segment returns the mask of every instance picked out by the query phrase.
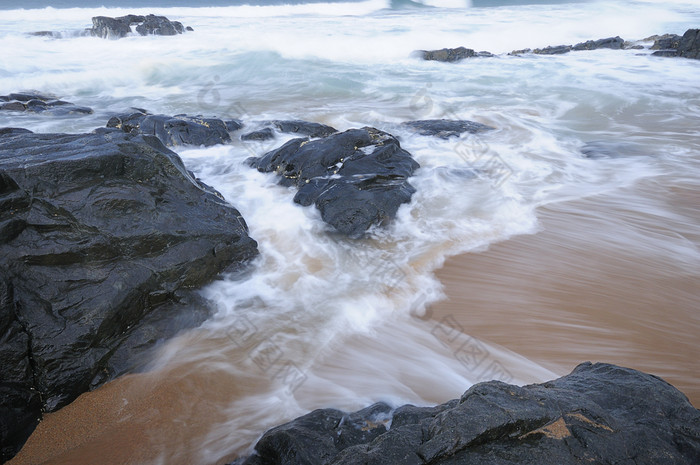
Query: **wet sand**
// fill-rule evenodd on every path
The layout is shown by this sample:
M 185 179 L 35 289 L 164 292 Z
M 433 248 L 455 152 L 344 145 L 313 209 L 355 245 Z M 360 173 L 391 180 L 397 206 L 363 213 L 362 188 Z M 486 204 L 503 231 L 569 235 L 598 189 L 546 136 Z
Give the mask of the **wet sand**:
M 448 298 L 428 310 L 435 322 L 457 322 L 466 335 L 503 346 L 563 376 L 582 360 L 603 361 L 631 367 L 661 376 L 687 394 L 696 407 L 700 404 L 698 345 L 700 331 L 700 207 L 695 206 L 696 186 L 664 186 L 662 178 L 643 182 L 632 189 L 539 208 L 541 231 L 493 245 L 489 250 L 450 258 L 438 273 Z M 84 395 L 62 410 L 46 416 L 19 455 L 9 465 L 42 464 L 225 463 L 245 451 L 259 433 L 260 424 L 272 426 L 305 412 L 306 403 L 268 417 L 256 417 L 263 406 L 273 411 L 286 403 L 278 398 L 270 402 L 271 378 L 250 372 L 230 372 L 231 361 L 245 356 L 243 348 L 219 349 L 228 344 L 199 329 L 181 336 L 177 356 L 186 361 L 188 348 L 215 352 L 208 367 L 184 362 L 157 372 L 127 376 Z M 352 366 L 364 352 L 384 353 L 397 344 L 377 333 L 372 341 L 365 336 L 338 345 L 345 358 L 328 355 L 318 372 L 335 373 L 341 383 L 352 378 L 362 383 L 372 379 L 366 366 Z M 435 403 L 460 394 L 437 390 Z M 414 383 L 429 392 L 431 386 L 422 378 Z M 368 383 L 367 392 L 376 393 L 382 386 Z M 408 331 L 398 337 L 417 344 Z M 426 325 L 426 321 L 415 319 L 415 325 Z M 349 409 L 355 407 L 349 404 L 335 407 Z
M 588 360 L 614 363 L 658 375 L 684 392 L 695 406 L 700 406 L 700 361 L 698 347 L 700 336 L 700 210 L 694 197 L 697 191 L 690 187 L 668 188 L 661 180 L 645 182 L 633 189 L 542 207 L 538 212 L 541 229 L 537 234 L 517 237 L 494 245 L 486 252 L 452 257 L 438 273 L 448 298 L 433 307 L 435 319 L 454 318 L 467 332 L 510 349 L 561 374 L 566 374 L 580 362 Z

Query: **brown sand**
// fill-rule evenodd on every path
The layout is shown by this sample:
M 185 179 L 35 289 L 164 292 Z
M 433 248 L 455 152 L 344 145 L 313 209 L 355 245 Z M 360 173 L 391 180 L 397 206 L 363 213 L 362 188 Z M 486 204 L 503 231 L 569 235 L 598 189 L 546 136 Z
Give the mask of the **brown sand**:
M 493 246 L 484 253 L 471 253 L 449 259 L 439 274 L 449 298 L 431 308 L 434 319 L 453 317 L 463 326 L 467 334 L 504 346 L 563 375 L 584 360 L 612 362 L 660 375 L 686 393 L 696 405 L 700 405 L 698 342 L 700 334 L 700 260 L 696 260 L 700 244 L 700 208 L 695 200 L 697 189 L 666 188 L 650 182 L 633 190 L 540 208 L 542 231 L 534 235 L 518 237 Z M 183 363 L 165 371 L 124 377 L 80 398 L 62 410 L 46 416 L 18 456 L 8 465 L 69 464 L 202 464 L 202 445 L 214 424 L 222 424 L 229 415 L 244 417 L 251 412 L 222 411 L 236 399 L 268 392 L 270 378 L 249 373 L 234 373 Z M 187 360 L 186 347 L 216 351 L 226 344 L 196 330 L 181 337 L 179 357 Z M 259 431 L 232 431 L 229 438 L 249 445 Z M 245 350 L 230 349 L 219 355 L 227 360 L 243 357 Z M 231 449 L 218 463 L 224 463 L 245 449 Z
M 665 191 L 651 181 L 635 189 L 541 208 L 538 214 L 543 230 L 534 235 L 520 236 L 493 246 L 483 253 L 452 257 L 438 273 L 449 298 L 433 307 L 434 319 L 453 317 L 465 328 L 465 332 L 506 347 L 561 374 L 568 373 L 575 365 L 586 360 L 616 363 L 660 376 L 684 392 L 696 406 L 700 406 L 700 363 L 698 347 L 700 336 L 700 263 L 697 259 L 700 242 L 700 210 L 692 190 L 677 188 Z M 639 207 L 640 200 L 658 197 L 659 191 L 665 196 L 659 211 L 657 200 Z M 662 218 L 657 212 L 666 212 Z

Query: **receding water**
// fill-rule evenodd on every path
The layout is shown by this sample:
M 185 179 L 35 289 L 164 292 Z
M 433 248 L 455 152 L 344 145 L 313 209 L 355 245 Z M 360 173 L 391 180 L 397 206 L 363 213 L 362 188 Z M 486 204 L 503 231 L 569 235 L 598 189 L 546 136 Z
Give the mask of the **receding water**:
M 331 235 L 316 210 L 293 204 L 294 191 L 276 185 L 274 176 L 249 169 L 244 160 L 280 145 L 282 141 L 178 149 L 187 166 L 241 210 L 262 253 L 246 276 L 220 279 L 202 291 L 218 311 L 209 321 L 162 346 L 149 365 L 151 372 L 126 377 L 109 384 L 45 419 L 14 463 L 220 463 L 247 452 L 264 430 L 320 406 L 354 410 L 373 402 L 433 404 L 458 396 L 475 382 L 494 378 L 516 383 L 538 382 L 565 374 L 578 362 L 593 359 L 630 365 L 665 377 L 700 403 L 696 341 L 700 335 L 699 257 L 700 100 L 699 61 L 652 57 L 648 50 L 574 52 L 563 56 L 507 56 L 509 50 L 565 44 L 618 35 L 630 41 L 665 32 L 681 33 L 700 23 L 700 6 L 692 2 L 658 3 L 638 1 L 506 5 L 470 8 L 462 2 L 425 2 L 426 7 L 373 0 L 367 2 L 310 4 L 187 7 L 173 1 L 162 7 L 9 9 L 0 13 L 0 95 L 34 88 L 95 109 L 93 116 L 51 119 L 41 115 L 0 114 L 0 126 L 24 127 L 39 132 L 82 132 L 104 125 L 111 114 L 136 106 L 157 113 L 182 113 L 256 120 L 294 118 L 323 122 L 341 130 L 371 125 L 395 134 L 421 165 L 411 182 L 418 191 L 391 224 L 358 241 Z M 114 41 L 79 36 L 94 15 L 118 15 L 156 12 L 196 30 L 177 37 L 130 37 Z M 457 117 L 492 125 L 496 130 L 446 141 L 415 135 L 399 125 L 402 120 Z M 463 46 L 500 55 L 451 64 L 419 61 L 412 50 Z M 587 159 L 580 151 L 590 141 L 601 150 L 626 157 Z M 29 31 L 61 31 L 63 39 L 28 36 Z

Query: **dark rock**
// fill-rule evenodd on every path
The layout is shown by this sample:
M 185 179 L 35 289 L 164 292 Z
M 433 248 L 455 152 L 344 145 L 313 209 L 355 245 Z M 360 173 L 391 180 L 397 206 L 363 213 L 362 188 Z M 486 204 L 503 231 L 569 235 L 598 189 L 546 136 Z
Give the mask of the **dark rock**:
M 401 123 L 417 132 L 418 134 L 428 136 L 435 136 L 443 139 L 447 139 L 454 136 L 456 137 L 465 132 L 473 134 L 484 131 L 495 129 L 491 127 L 480 123 L 464 120 L 450 120 L 441 119 L 437 120 L 420 120 Z
M 241 140 L 246 141 L 263 141 L 268 140 L 276 138 L 272 129 L 268 127 L 245 134 L 241 136 Z
M 675 57 L 679 56 L 679 54 L 677 50 L 659 50 L 652 53 L 652 56 L 671 57 Z
M 187 31 L 192 32 L 195 30 L 192 27 L 188 26 L 184 29 Z
M 234 125 L 235 121 L 225 122 L 216 118 L 193 117 L 185 115 L 170 116 L 166 115 L 153 115 L 141 109 L 134 109 L 134 112 L 121 114 L 113 117 L 107 122 L 107 127 L 120 129 L 126 133 L 154 135 L 167 146 L 193 145 L 200 146 L 211 146 L 232 141 L 228 129 Z
M 542 49 L 534 49 L 532 53 L 542 55 L 549 55 L 564 54 L 569 52 L 573 49 L 571 45 L 560 45 L 558 46 L 549 46 Z
M 528 48 L 525 49 L 515 50 L 509 53 L 509 55 L 518 56 L 520 55 L 532 53 L 532 49 Z
M 285 133 L 299 134 L 315 138 L 326 137 L 330 135 L 339 132 L 334 128 L 320 123 L 297 120 L 276 120 L 271 122 L 278 131 Z
M 634 370 L 607 364 L 583 363 L 567 376 L 546 383 L 520 387 L 495 381 L 476 384 L 460 398 L 430 409 L 405 406 L 395 410 L 388 430 L 390 410 L 381 404 L 350 415 L 334 410 L 318 410 L 265 433 L 255 447 L 256 454 L 243 461 L 247 465 L 343 465 L 416 464 L 447 465 L 470 464 L 493 465 L 556 465 L 585 463 L 654 465 L 661 463 L 688 465 L 700 464 L 700 411 L 694 408 L 683 394 L 659 378 Z
M 643 41 L 647 42 L 654 41 L 654 43 L 651 47 L 651 50 L 665 50 L 672 49 L 674 50 L 678 48 L 680 42 L 681 36 L 674 34 L 666 34 L 662 35 L 657 35 L 646 38 Z
M 616 37 L 601 39 L 595 41 L 591 40 L 581 43 L 575 45 L 571 48 L 576 51 L 585 50 L 594 50 L 603 48 L 619 50 L 623 48 L 625 41 L 617 35 Z
M 132 32 L 130 25 L 132 24 L 128 17 L 115 18 L 102 16 L 92 17 L 93 28 L 92 26 L 92 36 L 108 39 L 117 39 L 125 37 Z
M 678 45 L 678 54 L 682 57 L 696 59 L 700 59 L 700 29 L 690 29 L 685 32 Z
M 8 103 L 0 104 L 0 111 L 18 111 L 48 114 L 54 116 L 81 115 L 92 114 L 93 110 L 91 108 L 80 106 L 64 101 L 58 99 L 54 96 L 50 96 L 36 93 L 13 93 L 6 96 L 0 97 L 0 99 Z
M 222 271 L 241 266 L 257 254 L 256 243 L 248 235 L 244 219 L 217 192 L 193 178 L 176 154 L 166 149 L 156 137 L 126 134 L 116 130 L 90 134 L 35 134 L 23 129 L 4 129 L 0 131 L 0 392 L 0 434 L 4 460 L 17 451 L 33 428 L 41 411 L 50 412 L 67 404 L 89 388 L 139 366 L 147 350 L 184 327 L 199 323 L 208 310 L 192 290 L 214 279 Z
M 184 27 L 179 21 L 171 21 L 167 18 L 163 16 L 157 16 L 150 14 L 144 17 L 144 21 L 136 26 L 136 32 L 143 36 L 148 35 L 157 35 L 170 36 L 184 33 Z
M 299 189 L 294 199 L 296 203 L 306 206 L 314 204 L 320 210 L 323 220 L 345 235 L 358 238 L 372 225 L 379 224 L 394 217 L 400 205 L 409 201 L 415 189 L 406 181 L 419 166 L 407 151 L 401 148 L 398 140 L 391 135 L 373 128 L 351 129 L 316 140 L 294 139 L 259 158 L 250 159 L 250 164 L 262 172 L 275 172 L 281 176 L 280 184 L 288 186 L 295 186 Z
M 226 120 L 224 122 L 226 129 L 230 132 L 234 132 L 240 129 L 244 126 L 242 122 L 239 120 Z
M 176 21 L 171 21 L 166 17 L 149 14 L 145 16 L 135 15 L 129 15 L 115 18 L 100 16 L 92 18 L 93 26 L 89 33 L 94 36 L 109 39 L 117 39 L 122 38 L 133 32 L 130 26 L 135 25 L 136 32 L 143 36 L 148 35 L 158 35 L 169 36 L 181 34 L 186 30 L 191 30 L 191 28 L 184 28 L 180 22 Z
M 417 52 L 422 59 L 430 61 L 453 62 L 467 58 L 474 57 L 477 55 L 474 50 L 463 47 L 456 48 L 446 48 L 438 50 L 427 51 L 423 50 Z

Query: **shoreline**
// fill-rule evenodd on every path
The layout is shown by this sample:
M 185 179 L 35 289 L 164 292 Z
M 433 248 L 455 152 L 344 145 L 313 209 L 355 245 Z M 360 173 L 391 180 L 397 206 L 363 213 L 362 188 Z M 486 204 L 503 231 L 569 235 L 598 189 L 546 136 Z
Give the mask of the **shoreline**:
M 492 245 L 487 251 L 450 257 L 437 273 L 448 298 L 432 306 L 434 319 L 454 317 L 467 333 L 503 346 L 558 373 L 566 373 L 583 361 L 604 361 L 658 375 L 686 394 L 695 407 L 700 405 L 700 385 L 696 377 L 700 364 L 696 357 L 700 320 L 696 309 L 700 296 L 698 266 L 675 260 L 667 252 L 682 242 L 692 242 L 697 248 L 699 236 L 691 237 L 692 225 L 652 224 L 656 218 L 639 216 L 621 201 L 627 196 L 643 196 L 660 187 L 653 181 L 645 181 L 638 188 L 545 206 L 538 210 L 541 230 L 533 235 L 523 235 Z M 668 189 L 666 201 L 675 211 L 698 212 L 689 202 L 692 189 Z M 625 247 L 625 237 L 639 240 L 635 247 Z

